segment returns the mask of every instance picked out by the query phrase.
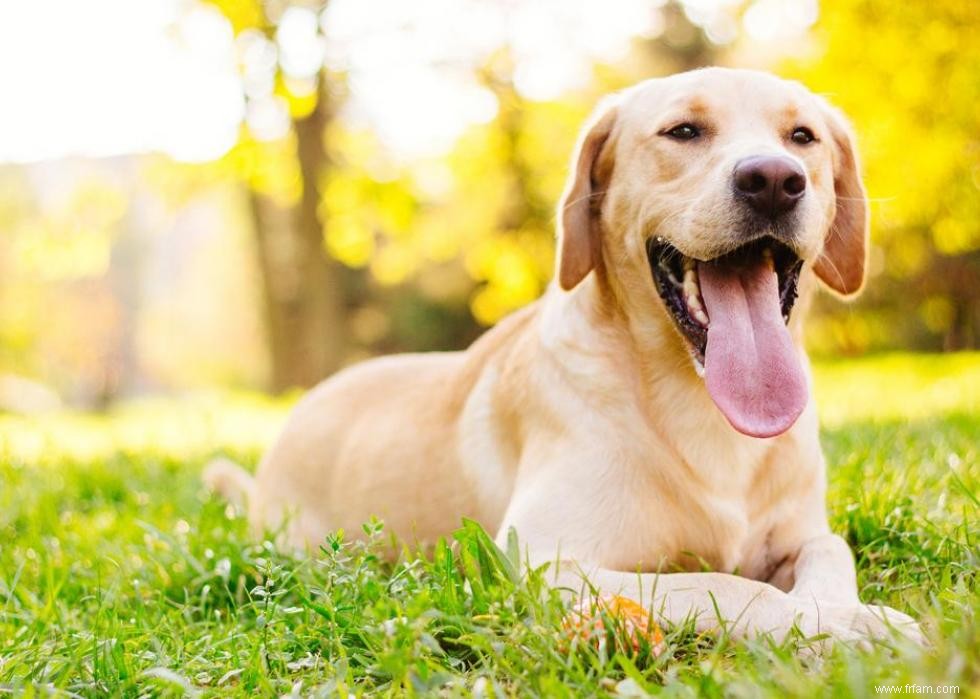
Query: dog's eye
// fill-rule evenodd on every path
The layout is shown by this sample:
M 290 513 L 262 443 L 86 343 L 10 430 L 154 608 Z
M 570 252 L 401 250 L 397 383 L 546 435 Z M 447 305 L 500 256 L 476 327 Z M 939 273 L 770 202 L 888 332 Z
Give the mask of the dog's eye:
M 813 132 L 808 127 L 798 127 L 791 133 L 791 140 L 795 143 L 801 145 L 805 145 L 810 143 L 815 140 Z
M 692 124 L 688 123 L 684 123 L 665 131 L 666 135 L 678 140 L 691 140 L 700 136 L 700 130 Z

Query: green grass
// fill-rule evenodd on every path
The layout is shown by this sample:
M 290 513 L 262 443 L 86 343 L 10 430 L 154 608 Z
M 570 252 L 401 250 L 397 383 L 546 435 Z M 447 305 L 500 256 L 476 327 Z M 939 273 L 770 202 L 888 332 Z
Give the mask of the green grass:
M 961 697 L 980 694 L 980 596 L 978 592 L 980 485 L 980 354 L 951 357 L 892 356 L 817 366 L 818 396 L 826 412 L 824 442 L 829 462 L 831 523 L 856 549 L 863 599 L 897 607 L 921 619 L 933 646 L 924 651 L 893 640 L 865 650 L 837 646 L 828 656 L 798 655 L 793 646 L 761 641 L 741 644 L 697 635 L 688 628 L 669 629 L 664 655 L 624 654 L 569 645 L 561 627 L 563 603 L 543 586 L 539 575 L 515 576 L 513 561 L 473 527 L 426 559 L 406 551 L 398 565 L 386 565 L 374 555 L 377 545 L 353 545 L 334 537 L 312 558 L 293 557 L 248 538 L 242 518 L 203 491 L 198 474 L 209 457 L 220 451 L 252 465 L 281 422 L 288 404 L 260 399 L 200 397 L 127 406 L 108 416 L 57 415 L 38 418 L 0 417 L 0 694 L 148 695 L 435 694 L 442 696 L 567 696 L 653 694 L 676 696 L 872 696 L 876 684 L 959 685 Z M 383 543 L 385 533 L 370 525 L 375 540 Z

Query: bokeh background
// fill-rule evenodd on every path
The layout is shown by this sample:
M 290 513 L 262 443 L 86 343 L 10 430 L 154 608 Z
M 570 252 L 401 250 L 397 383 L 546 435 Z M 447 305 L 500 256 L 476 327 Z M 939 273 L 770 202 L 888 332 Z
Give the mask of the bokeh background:
M 974 0 L 896 3 L 892 0 L 336 0 L 327 3 L 217 0 L 1 0 L 0 22 L 0 410 L 28 412 L 63 406 L 103 409 L 121 398 L 213 388 L 281 391 L 310 385 L 345 364 L 383 352 L 462 348 L 503 315 L 540 295 L 552 274 L 554 210 L 578 127 L 600 95 L 646 78 L 709 64 L 762 68 L 801 80 L 843 108 L 856 126 L 872 202 L 873 238 L 870 290 L 853 305 L 822 297 L 810 327 L 810 347 L 817 356 L 845 356 L 898 350 L 947 351 L 978 348 L 980 328 L 980 5 Z

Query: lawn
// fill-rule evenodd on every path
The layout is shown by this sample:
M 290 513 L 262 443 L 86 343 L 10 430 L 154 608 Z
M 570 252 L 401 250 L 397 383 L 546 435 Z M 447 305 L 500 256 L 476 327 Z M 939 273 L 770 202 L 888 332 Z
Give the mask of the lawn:
M 561 624 L 563 603 L 543 587 L 539 574 L 517 576 L 509 558 L 472 526 L 427 558 L 406 551 L 398 565 L 383 564 L 367 546 L 330 538 L 312 558 L 294 557 L 248 537 L 242 517 L 204 492 L 198 476 L 204 463 L 219 451 L 252 466 L 282 420 L 290 402 L 243 396 L 194 395 L 178 400 L 131 403 L 106 416 L 0 417 L 0 694 L 140 695 L 435 694 L 442 696 L 563 696 L 659 694 L 674 696 L 875 696 L 875 685 L 958 685 L 960 696 L 980 696 L 980 597 L 976 581 L 980 555 L 980 354 L 939 357 L 897 355 L 821 364 L 816 369 L 830 475 L 830 519 L 856 550 L 862 599 L 896 607 L 921 619 L 932 646 L 924 651 L 894 639 L 864 650 L 839 646 L 825 656 L 795 653 L 795 641 L 738 643 L 695 634 L 689 627 L 667 629 L 667 650 L 660 657 L 569 643 Z M 386 535 L 377 523 L 368 525 L 375 541 Z

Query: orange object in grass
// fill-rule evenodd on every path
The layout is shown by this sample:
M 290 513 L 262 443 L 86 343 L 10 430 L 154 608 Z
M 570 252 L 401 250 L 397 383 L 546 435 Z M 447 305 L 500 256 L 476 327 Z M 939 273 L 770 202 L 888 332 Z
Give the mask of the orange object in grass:
M 652 618 L 649 611 L 631 599 L 616 595 L 609 595 L 596 598 L 587 597 L 578 602 L 563 619 L 562 626 L 573 640 L 580 640 L 591 643 L 600 649 L 604 648 L 610 635 L 606 628 L 606 620 L 610 623 L 618 650 L 631 650 L 638 653 L 643 646 L 648 644 L 652 655 L 659 656 L 664 650 L 664 637 L 660 628 Z

